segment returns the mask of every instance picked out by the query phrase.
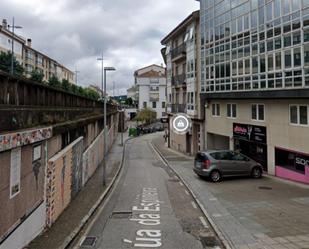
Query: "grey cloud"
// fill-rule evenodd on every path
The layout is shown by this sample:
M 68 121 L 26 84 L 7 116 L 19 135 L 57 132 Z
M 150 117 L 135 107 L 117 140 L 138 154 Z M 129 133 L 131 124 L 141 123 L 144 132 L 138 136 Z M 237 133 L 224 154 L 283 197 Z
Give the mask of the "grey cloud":
M 16 22 L 24 28 L 18 33 L 28 38 L 32 38 L 33 47 L 45 53 L 74 71 L 76 67 L 80 72 L 78 76 L 79 84 L 86 86 L 90 84 L 100 85 L 100 66 L 97 60 L 103 50 L 106 59 L 105 63 L 116 67 L 117 71 L 108 75 L 108 88 L 111 94 L 113 80 L 115 82 L 115 86 L 122 95 L 133 82 L 133 74 L 135 70 L 146 65 L 154 63 L 160 64 L 163 62 L 160 52 L 161 47 L 160 40 L 189 14 L 198 8 L 198 3 L 193 0 L 159 0 L 155 1 L 135 0 L 44 0 L 30 0 L 26 1 L 14 0 L 1 0 L 0 18 L 7 18 L 10 23 L 11 16 L 15 16 Z

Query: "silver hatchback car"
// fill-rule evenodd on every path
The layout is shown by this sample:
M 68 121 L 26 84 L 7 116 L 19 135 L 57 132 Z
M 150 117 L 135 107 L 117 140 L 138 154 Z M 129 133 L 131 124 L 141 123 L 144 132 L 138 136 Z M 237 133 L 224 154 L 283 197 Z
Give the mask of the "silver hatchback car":
M 261 178 L 263 170 L 262 165 L 246 156 L 242 154 L 233 151 L 225 150 L 216 150 L 212 151 L 198 152 L 195 157 L 193 171 L 198 175 L 202 177 L 208 177 L 214 182 L 221 181 L 222 177 L 229 176 L 251 176 L 254 178 Z

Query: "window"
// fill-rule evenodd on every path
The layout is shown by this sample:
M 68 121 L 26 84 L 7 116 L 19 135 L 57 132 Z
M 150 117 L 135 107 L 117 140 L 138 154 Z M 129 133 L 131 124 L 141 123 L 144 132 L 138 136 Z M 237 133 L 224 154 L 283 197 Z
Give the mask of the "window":
M 277 148 L 275 148 L 275 165 L 278 166 L 294 171 L 298 173 L 305 174 L 305 166 L 308 166 L 309 159 L 308 155 L 304 155 L 304 154 Z
M 147 108 L 147 102 L 143 102 L 143 108 Z
M 292 51 L 289 50 L 285 51 L 285 68 L 290 68 L 291 66 L 291 62 L 292 64 L 291 59 L 291 52 Z
M 264 104 L 252 104 L 252 120 L 260 121 L 264 121 L 265 119 L 264 108 L 265 110 Z
M 162 102 L 162 108 L 165 108 L 165 102 Z
M 220 104 L 215 103 L 217 104 L 212 104 L 212 116 L 219 117 L 220 115 Z
M 304 64 L 305 66 L 309 66 L 309 44 L 305 44 L 304 47 Z
M 156 102 L 152 102 L 152 108 L 156 108 Z
M 300 48 L 295 48 L 294 51 L 294 64 L 295 68 L 297 66 L 301 66 L 301 52 Z
M 306 105 L 290 105 L 290 122 L 291 124 L 300 125 L 308 125 L 308 106 Z
M 236 118 L 237 114 L 237 108 L 236 104 L 227 104 L 227 117 L 232 118 Z

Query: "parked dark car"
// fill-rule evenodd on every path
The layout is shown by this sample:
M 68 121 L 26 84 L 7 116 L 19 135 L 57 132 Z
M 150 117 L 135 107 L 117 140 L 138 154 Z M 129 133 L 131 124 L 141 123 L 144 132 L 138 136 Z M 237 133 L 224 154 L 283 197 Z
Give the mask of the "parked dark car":
M 263 170 L 262 169 L 262 165 L 246 156 L 240 153 L 238 153 L 233 151 L 225 150 L 216 151 L 210 151 L 198 152 L 195 157 L 193 171 L 198 175 L 202 177 L 208 177 L 214 182 L 221 181 L 222 177 L 231 176 L 251 176 L 254 178 L 261 178 Z

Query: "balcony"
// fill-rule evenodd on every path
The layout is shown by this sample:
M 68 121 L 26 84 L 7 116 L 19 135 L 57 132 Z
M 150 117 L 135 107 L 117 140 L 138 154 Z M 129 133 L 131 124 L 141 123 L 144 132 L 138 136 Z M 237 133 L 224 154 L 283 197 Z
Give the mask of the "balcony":
M 186 83 L 186 74 L 181 74 L 179 75 L 173 76 L 172 79 L 172 86 L 180 86 Z
M 174 113 L 186 113 L 186 104 L 168 104 L 167 107 L 167 112 Z
M 184 44 L 181 45 L 173 49 L 171 53 L 171 57 L 173 62 L 179 60 L 184 59 L 186 55 L 186 45 Z

